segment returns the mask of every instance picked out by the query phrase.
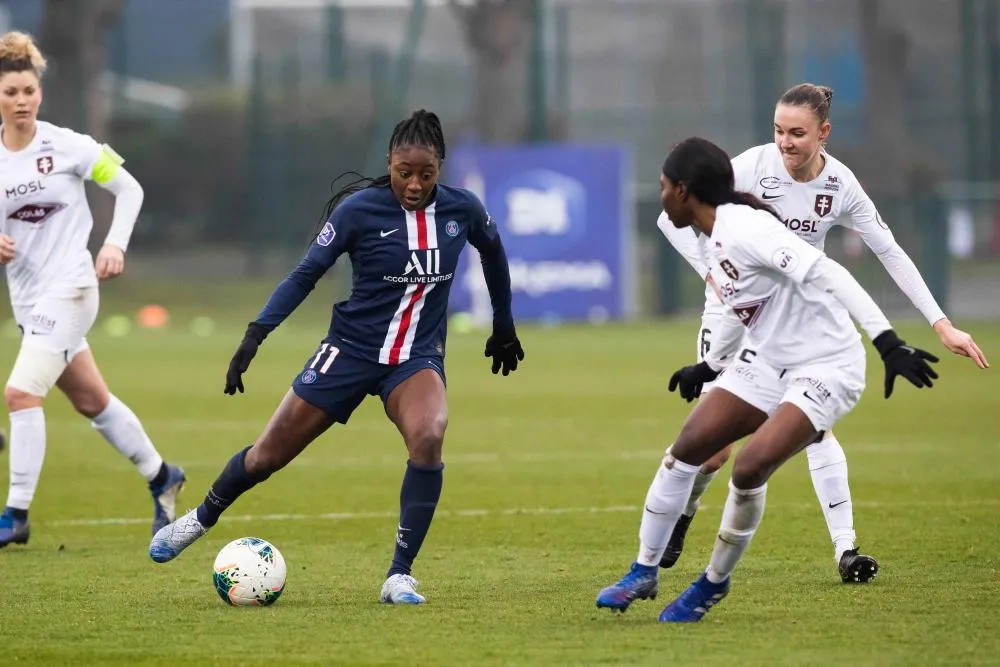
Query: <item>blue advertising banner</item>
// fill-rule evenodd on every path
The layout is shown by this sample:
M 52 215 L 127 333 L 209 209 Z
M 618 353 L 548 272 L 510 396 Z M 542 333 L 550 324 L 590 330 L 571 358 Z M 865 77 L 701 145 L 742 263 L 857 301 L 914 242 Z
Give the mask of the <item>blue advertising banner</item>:
M 624 195 L 628 178 L 626 153 L 618 146 L 563 145 L 501 146 L 465 145 L 449 153 L 450 183 L 473 191 L 483 202 L 500 230 L 510 263 L 514 314 L 518 320 L 560 321 L 621 319 L 632 314 L 633 282 L 631 272 L 632 212 Z M 490 321 L 491 308 L 476 251 L 468 246 L 461 259 L 451 293 L 450 310 L 470 312 L 482 324 Z

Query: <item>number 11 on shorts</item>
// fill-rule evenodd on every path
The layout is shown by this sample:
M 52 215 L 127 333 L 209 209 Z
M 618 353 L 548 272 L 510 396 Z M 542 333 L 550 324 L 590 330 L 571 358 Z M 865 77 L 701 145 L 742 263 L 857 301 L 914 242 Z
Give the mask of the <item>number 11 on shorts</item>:
M 319 369 L 319 372 L 324 374 L 328 371 L 334 360 L 339 355 L 340 349 L 328 343 L 323 343 L 320 347 L 318 352 L 309 367 L 310 370 L 315 370 L 317 366 L 326 354 L 326 357 Z

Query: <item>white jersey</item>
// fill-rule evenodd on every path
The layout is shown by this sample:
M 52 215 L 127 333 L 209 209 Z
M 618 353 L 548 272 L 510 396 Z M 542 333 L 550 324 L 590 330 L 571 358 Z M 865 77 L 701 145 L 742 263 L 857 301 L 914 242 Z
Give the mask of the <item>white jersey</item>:
M 791 233 L 769 213 L 740 205 L 717 206 L 712 235 L 704 238 L 709 271 L 723 299 L 745 326 L 747 343 L 775 368 L 786 369 L 849 355 L 863 354 L 860 337 L 846 309 L 831 294 L 803 283 L 810 269 L 823 256 L 822 252 Z
M 82 287 L 98 285 L 93 262 L 87 246 L 94 221 L 85 195 L 84 180 L 92 178 L 94 166 L 106 150 L 92 138 L 39 120 L 35 136 L 26 148 L 12 153 L 0 144 L 0 187 L 4 191 L 2 231 L 15 240 L 15 259 L 5 266 L 12 306 L 19 307 L 35 305 L 42 296 L 67 296 Z
M 839 160 L 824 152 L 824 167 L 816 178 L 808 182 L 796 182 L 788 173 L 776 144 L 770 143 L 748 149 L 732 160 L 736 190 L 754 194 L 776 211 L 786 227 L 800 238 L 819 250 L 823 250 L 827 234 L 836 224 L 856 231 L 868 247 L 878 256 L 897 283 L 931 324 L 945 316 L 926 286 L 912 262 L 897 244 L 891 231 L 881 218 L 873 202 L 864 191 L 853 172 Z M 704 253 L 704 245 L 695 243 L 693 230 L 675 230 L 664 213 L 658 222 L 660 228 L 674 246 L 704 278 L 702 267 L 693 261 L 692 255 Z M 711 286 L 706 285 L 705 315 L 722 315 L 721 305 Z

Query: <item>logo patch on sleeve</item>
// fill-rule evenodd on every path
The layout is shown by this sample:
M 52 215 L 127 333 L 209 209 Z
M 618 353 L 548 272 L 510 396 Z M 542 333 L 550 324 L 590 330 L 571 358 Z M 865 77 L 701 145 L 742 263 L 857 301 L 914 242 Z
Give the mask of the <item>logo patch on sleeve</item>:
M 785 273 L 793 273 L 798 264 L 799 259 L 797 254 L 792 250 L 788 248 L 779 248 L 774 254 L 772 258 L 772 262 L 777 269 Z
M 326 247 L 332 243 L 336 235 L 335 229 L 328 220 L 324 225 L 320 233 L 317 238 L 318 245 Z

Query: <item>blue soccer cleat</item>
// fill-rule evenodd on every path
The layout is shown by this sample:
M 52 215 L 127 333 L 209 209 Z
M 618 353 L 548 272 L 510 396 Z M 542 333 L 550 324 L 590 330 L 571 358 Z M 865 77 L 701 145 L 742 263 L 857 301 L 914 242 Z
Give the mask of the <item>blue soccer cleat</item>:
M 166 463 L 167 473 L 166 479 L 162 484 L 154 487 L 151 483 L 149 487 L 154 505 L 154 517 L 152 523 L 152 534 L 154 535 L 161 529 L 174 521 L 176 517 L 176 500 L 186 481 L 185 473 L 181 468 Z
M 730 588 L 730 578 L 716 585 L 707 579 L 707 575 L 703 574 L 693 583 L 676 599 L 667 606 L 659 616 L 659 621 L 673 623 L 696 622 L 700 621 L 706 613 L 728 595 Z
M 658 566 L 646 566 L 634 562 L 630 568 L 629 572 L 618 582 L 601 590 L 597 597 L 596 604 L 597 608 L 607 608 L 624 612 L 636 599 L 648 599 L 655 600 L 658 592 Z
M 10 508 L 6 508 L 0 516 L 0 549 L 10 544 L 27 544 L 30 536 L 30 531 L 28 521 L 20 521 L 15 518 Z
M 149 553 L 152 560 L 158 563 L 163 563 L 174 559 L 185 549 L 209 531 L 197 518 L 197 510 L 192 510 L 161 529 L 153 536 L 149 549 Z

